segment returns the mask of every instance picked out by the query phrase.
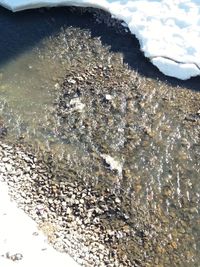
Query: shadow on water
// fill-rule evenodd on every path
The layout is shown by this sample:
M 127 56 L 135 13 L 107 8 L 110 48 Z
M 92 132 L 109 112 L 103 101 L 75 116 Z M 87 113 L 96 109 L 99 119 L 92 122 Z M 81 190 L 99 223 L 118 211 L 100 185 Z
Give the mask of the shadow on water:
M 91 31 L 92 37 L 100 36 L 103 44 L 109 45 L 112 52 L 119 52 L 123 54 L 124 62 L 128 64 L 130 68 L 137 70 L 142 76 L 155 79 L 158 79 L 174 87 L 179 86 L 200 92 L 200 77 L 192 78 L 186 81 L 181 81 L 175 78 L 167 77 L 164 75 L 144 57 L 143 53 L 139 50 L 139 42 L 134 36 L 129 33 L 117 33 L 113 27 L 108 27 L 106 23 L 96 24 L 93 15 L 87 11 L 80 16 L 74 15 L 69 8 L 57 8 L 33 10 L 29 10 L 13 13 L 1 7 L 0 8 L 0 31 L 1 35 L 0 48 L 0 66 L 4 64 L 11 59 L 15 58 L 19 54 L 33 47 L 43 39 L 56 33 L 64 26 L 68 27 L 71 26 L 89 29 Z

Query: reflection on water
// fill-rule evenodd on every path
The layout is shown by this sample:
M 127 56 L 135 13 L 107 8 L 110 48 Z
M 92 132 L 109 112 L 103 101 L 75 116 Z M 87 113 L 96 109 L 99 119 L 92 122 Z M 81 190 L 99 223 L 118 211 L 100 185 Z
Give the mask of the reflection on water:
M 23 137 L 28 143 L 42 143 L 54 153 L 61 161 L 66 153 L 69 161 L 65 167 L 75 169 L 78 176 L 86 180 L 90 179 L 101 185 L 109 184 L 124 197 L 128 196 L 130 201 L 129 205 L 143 207 L 151 219 L 151 212 L 157 216 L 162 222 L 159 226 L 163 235 L 163 243 L 160 248 L 155 248 L 159 257 L 166 255 L 162 265 L 154 266 L 167 266 L 173 259 L 177 262 L 174 266 L 197 266 L 199 248 L 199 201 L 200 189 L 199 185 L 200 169 L 200 113 L 199 106 L 200 94 L 182 88 L 172 88 L 161 82 L 151 79 L 143 78 L 123 64 L 123 56 L 118 53 L 111 53 L 107 47 L 103 47 L 99 39 L 91 37 L 89 30 L 63 26 L 51 35 L 49 33 L 31 48 L 2 63 L 0 67 L 0 116 L 8 130 L 7 139 L 12 140 Z M 56 24 L 56 19 L 60 17 L 59 11 L 56 16 L 45 16 L 45 22 L 40 31 L 44 31 L 48 22 Z M 12 16 L 3 15 L 9 28 L 13 26 Z M 26 17 L 26 21 L 32 29 L 34 21 Z M 9 45 L 9 54 L 13 43 Z M 152 224 L 153 228 L 154 219 L 152 214 Z M 1 20 L 2 26 L 5 21 Z

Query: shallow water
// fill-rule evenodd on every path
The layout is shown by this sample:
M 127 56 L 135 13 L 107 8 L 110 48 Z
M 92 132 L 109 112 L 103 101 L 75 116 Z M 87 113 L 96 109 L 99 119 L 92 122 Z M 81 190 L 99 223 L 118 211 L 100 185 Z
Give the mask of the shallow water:
M 135 70 L 123 65 L 124 58 L 122 53 L 111 52 L 108 46 L 102 44 L 96 33 L 94 38 L 91 33 L 97 25 L 93 16 L 85 13 L 81 16 L 71 12 L 67 9 L 32 11 L 20 13 L 16 15 L 1 9 L 0 30 L 2 34 L 0 45 L 2 56 L 0 60 L 0 117 L 7 128 L 8 133 L 5 139 L 14 142 L 21 139 L 30 144 L 44 146 L 43 149 L 50 149 L 61 161 L 67 153 L 68 164 L 66 170 L 75 169 L 78 177 L 82 179 L 93 181 L 99 186 L 110 186 L 123 197 L 129 197 L 129 205 L 144 207 L 144 211 L 148 212 L 148 218 L 153 226 L 155 213 L 159 218 L 161 230 L 158 240 L 163 238 L 163 250 L 156 248 L 158 257 L 164 258 L 161 266 L 173 265 L 172 260 L 176 260 L 175 266 L 198 266 L 200 246 L 199 241 L 199 212 L 200 142 L 199 93 L 185 88 L 171 87 L 166 83 L 153 79 L 140 76 Z M 128 34 L 112 29 L 111 41 L 115 42 L 118 35 L 127 41 L 125 51 L 133 44 Z M 114 168 L 106 161 L 102 155 L 108 155 L 121 165 L 121 170 Z M 79 103 L 83 104 L 83 110 L 76 107 L 74 99 L 78 99 Z M 149 64 L 144 60 L 142 61 L 138 52 L 138 65 Z M 148 71 L 154 73 L 154 67 Z M 149 218 L 152 211 L 152 222 Z M 104 39 L 103 32 L 101 38 Z

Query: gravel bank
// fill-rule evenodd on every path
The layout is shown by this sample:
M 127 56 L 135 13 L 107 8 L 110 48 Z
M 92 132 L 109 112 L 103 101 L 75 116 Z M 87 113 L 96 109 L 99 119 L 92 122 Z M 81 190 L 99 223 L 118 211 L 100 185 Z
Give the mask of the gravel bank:
M 136 241 L 141 243 L 141 237 L 137 229 L 133 230 L 127 223 L 129 216 L 121 207 L 121 199 L 107 190 L 102 194 L 93 188 L 88 186 L 84 186 L 82 182 L 70 182 L 65 179 L 58 179 L 50 170 L 48 166 L 44 164 L 34 156 L 32 154 L 23 152 L 20 148 L 7 145 L 1 143 L 0 147 L 1 179 L 7 183 L 9 187 L 9 193 L 13 199 L 17 202 L 18 206 L 33 218 L 48 237 L 49 241 L 60 251 L 70 253 L 77 261 L 85 266 L 138 266 L 136 263 L 132 265 L 128 259 L 125 251 L 119 251 L 120 241 L 132 236 L 135 236 Z
M 17 202 L 18 206 L 36 221 L 39 227 L 48 237 L 49 242 L 59 251 L 69 253 L 76 261 L 84 266 L 166 266 L 166 261 L 176 260 L 176 266 L 181 264 L 179 257 L 179 246 L 171 234 L 168 233 L 169 222 L 172 218 L 168 218 L 162 214 L 162 211 L 157 209 L 157 213 L 150 209 L 142 209 L 136 202 L 134 206 L 130 199 L 129 200 L 114 193 L 104 186 L 98 189 L 94 184 L 84 184 L 82 180 L 77 179 L 77 175 L 76 170 L 68 168 L 56 170 L 55 166 L 49 153 L 46 154 L 46 159 L 42 160 L 38 158 L 31 153 L 23 152 L 25 148 L 18 146 L 13 147 L 0 143 L 0 157 L 1 179 L 7 183 L 11 197 Z M 186 238 L 185 231 L 183 225 L 182 232 L 177 232 L 179 239 Z M 63 163 L 66 167 L 67 162 L 66 158 Z

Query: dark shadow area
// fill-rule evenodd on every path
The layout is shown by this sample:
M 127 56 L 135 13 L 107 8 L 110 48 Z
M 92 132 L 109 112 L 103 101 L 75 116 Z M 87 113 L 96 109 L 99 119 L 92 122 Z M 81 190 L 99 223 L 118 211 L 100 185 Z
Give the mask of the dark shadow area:
M 108 27 L 105 23 L 97 24 L 94 17 L 91 12 L 85 12 L 80 16 L 81 11 L 78 7 L 76 12 L 71 12 L 69 8 L 65 7 L 61 8 L 41 9 L 23 11 L 15 13 L 12 12 L 0 7 L 0 66 L 4 64 L 8 61 L 15 58 L 19 54 L 33 47 L 44 38 L 56 34 L 63 27 L 70 27 L 68 26 L 78 27 L 90 30 L 93 37 L 100 36 L 103 44 L 105 45 L 109 45 L 112 52 L 119 52 L 124 54 L 124 62 L 128 64 L 130 68 L 138 71 L 142 76 L 160 80 L 172 86 L 181 86 L 196 91 L 200 91 L 200 77 L 192 78 L 186 81 L 182 81 L 177 79 L 168 77 L 163 74 L 145 58 L 143 54 L 140 50 L 139 42 L 132 34 L 123 32 L 117 32 L 115 27 Z

